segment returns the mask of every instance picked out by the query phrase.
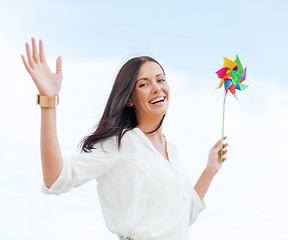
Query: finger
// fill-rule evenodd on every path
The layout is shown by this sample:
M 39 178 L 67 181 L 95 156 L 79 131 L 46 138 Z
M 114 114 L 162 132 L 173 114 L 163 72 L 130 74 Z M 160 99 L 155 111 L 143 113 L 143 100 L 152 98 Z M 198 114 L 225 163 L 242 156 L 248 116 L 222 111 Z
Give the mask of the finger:
M 56 74 L 58 75 L 62 75 L 62 58 L 60 57 L 58 57 L 56 61 Z
M 218 140 L 213 147 L 214 148 L 216 148 L 222 140 L 222 138 Z M 223 139 L 223 142 L 227 137 L 226 135 Z
M 225 143 L 224 145 L 223 141 L 220 141 L 220 142 L 216 148 L 215 148 L 218 153 L 221 149 L 223 149 L 228 146 L 228 143 Z M 225 137 L 224 140 L 226 139 Z
M 33 58 L 36 63 L 40 62 L 40 61 L 37 48 L 36 40 L 33 38 L 32 39 L 32 46 L 33 50 L 32 48 L 33 52 Z
M 44 53 L 44 49 L 43 42 L 40 38 L 39 43 L 39 51 L 40 61 L 42 62 L 46 62 L 46 58 Z
M 222 159 L 222 163 L 223 162 L 227 160 L 227 157 L 223 157 Z
M 224 150 L 222 154 L 223 157 L 227 152 L 227 150 Z
M 221 152 L 222 154 L 222 158 L 227 152 L 227 150 L 224 150 L 223 152 L 220 150 L 219 149 L 218 156 L 221 157 Z
M 32 73 L 32 69 L 28 63 L 27 62 L 24 56 L 25 55 L 21 55 L 21 57 L 27 71 L 31 74 Z
M 228 143 L 226 143 L 223 145 L 223 149 L 227 147 L 228 145 Z
M 26 50 L 28 62 L 31 68 L 33 68 L 35 66 L 35 62 L 31 55 L 31 53 L 30 48 L 28 43 L 24 44 L 26 45 Z

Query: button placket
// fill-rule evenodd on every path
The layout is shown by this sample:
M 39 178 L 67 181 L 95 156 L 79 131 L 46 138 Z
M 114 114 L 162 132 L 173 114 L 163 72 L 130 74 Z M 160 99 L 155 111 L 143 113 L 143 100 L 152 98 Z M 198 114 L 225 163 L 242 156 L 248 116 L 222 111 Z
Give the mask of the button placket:
M 174 162 L 170 160 L 169 162 L 171 167 L 176 175 L 179 175 L 180 173 L 179 169 L 175 166 L 177 165 L 173 163 Z
M 171 161 L 172 160 L 169 160 L 169 164 L 172 169 L 174 173 L 178 173 L 177 172 Z

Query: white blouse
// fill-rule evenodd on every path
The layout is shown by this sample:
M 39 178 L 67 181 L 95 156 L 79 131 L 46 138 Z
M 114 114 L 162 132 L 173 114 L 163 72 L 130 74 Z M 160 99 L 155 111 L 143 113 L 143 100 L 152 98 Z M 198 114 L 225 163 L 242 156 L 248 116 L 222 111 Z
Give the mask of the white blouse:
M 201 201 L 197 193 L 192 186 L 190 180 L 179 162 L 175 145 L 168 141 L 167 143 L 167 150 L 169 161 L 165 159 L 141 130 L 138 127 L 126 132 L 122 138 L 120 150 L 118 152 L 116 136 L 110 138 L 103 144 L 104 152 L 98 142 L 95 146 L 98 148 L 89 153 L 83 152 L 76 156 L 63 158 L 64 165 L 61 173 L 49 190 L 44 184 L 42 190 L 45 194 L 58 194 L 66 192 L 87 182 L 95 178 L 98 183 L 97 188 L 100 203 L 106 225 L 109 230 L 117 235 L 137 240 L 189 240 L 189 226 L 196 220 L 197 216 L 205 207 L 205 203 Z

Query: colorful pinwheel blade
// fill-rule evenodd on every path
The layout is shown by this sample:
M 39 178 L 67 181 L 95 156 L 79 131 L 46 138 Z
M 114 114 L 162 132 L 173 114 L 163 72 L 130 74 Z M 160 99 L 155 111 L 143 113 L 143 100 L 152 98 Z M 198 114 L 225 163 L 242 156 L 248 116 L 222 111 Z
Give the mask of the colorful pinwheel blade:
M 233 95 L 235 99 L 239 101 L 238 97 L 237 99 L 236 90 Z
M 246 79 L 246 74 L 247 68 L 246 66 L 241 76 L 241 79 L 244 80 Z
M 239 55 L 236 55 L 236 59 L 234 62 L 231 60 L 227 58 L 223 57 L 224 59 L 224 63 L 223 68 L 222 68 L 216 72 L 217 75 L 221 80 L 216 89 L 218 89 L 222 87 L 224 82 L 225 92 L 227 95 L 228 91 L 228 90 L 232 93 L 237 100 L 239 100 L 238 99 L 235 94 L 235 90 L 237 90 L 241 91 L 245 90 L 248 86 L 243 84 L 242 82 L 246 79 L 246 75 L 247 67 L 243 68 L 242 64 L 238 56 Z
M 240 90 L 241 90 L 240 84 L 236 84 L 235 89 Z
M 216 88 L 217 89 L 221 88 L 223 86 L 224 82 L 224 80 L 222 79 Z
M 228 88 L 231 93 L 234 94 L 235 90 L 235 85 L 233 84 Z
M 219 78 L 223 78 L 229 68 L 228 67 L 224 67 L 226 68 L 223 68 L 217 71 L 216 74 L 217 74 Z
M 243 68 L 240 60 L 237 54 L 236 57 L 235 63 L 236 63 L 238 68 L 237 72 L 241 75 L 243 72 Z
M 248 86 L 249 85 L 245 85 L 242 83 L 238 84 L 240 85 L 241 91 L 245 90 Z
M 241 75 L 236 72 L 232 71 L 233 75 L 232 76 L 232 80 L 234 80 L 233 83 L 234 84 L 236 85 L 237 84 L 241 81 Z
M 224 83 L 225 87 L 225 91 L 232 85 L 232 81 L 225 81 Z
M 237 65 L 237 64 L 229 59 L 228 59 L 224 57 L 223 56 L 224 60 L 224 64 L 223 67 L 227 67 L 231 69 L 234 69 Z

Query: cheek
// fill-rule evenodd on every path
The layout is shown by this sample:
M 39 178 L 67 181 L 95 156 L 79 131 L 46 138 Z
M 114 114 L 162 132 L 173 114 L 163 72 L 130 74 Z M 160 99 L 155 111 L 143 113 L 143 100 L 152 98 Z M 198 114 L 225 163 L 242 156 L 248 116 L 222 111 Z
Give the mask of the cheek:
M 165 87 L 165 91 L 167 95 L 168 94 L 169 96 L 170 91 L 170 87 L 168 83 L 167 84 Z
M 145 100 L 145 96 L 146 96 L 144 91 L 134 90 L 136 91 L 132 94 L 131 95 L 131 99 L 134 104 L 134 105 L 138 106 L 143 104 Z

